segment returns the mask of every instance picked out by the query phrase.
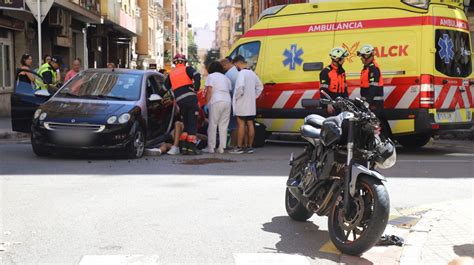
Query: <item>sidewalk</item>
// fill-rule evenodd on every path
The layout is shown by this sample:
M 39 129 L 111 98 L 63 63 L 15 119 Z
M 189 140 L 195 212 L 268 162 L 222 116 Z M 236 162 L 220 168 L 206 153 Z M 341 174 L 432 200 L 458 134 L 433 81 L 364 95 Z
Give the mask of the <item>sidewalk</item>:
M 0 139 L 11 139 L 28 138 L 30 134 L 14 132 L 12 131 L 11 122 L 11 118 L 9 117 L 0 117 Z
M 415 214 L 422 212 L 420 221 L 414 226 L 410 230 L 405 242 L 400 260 L 400 264 L 404 265 L 419 264 L 433 265 L 440 264 L 448 264 L 448 262 L 459 256 L 465 256 L 474 257 L 474 229 L 473 206 L 474 198 L 464 200 L 445 202 L 437 204 L 428 205 L 414 209 L 404 210 L 399 211 L 405 215 Z

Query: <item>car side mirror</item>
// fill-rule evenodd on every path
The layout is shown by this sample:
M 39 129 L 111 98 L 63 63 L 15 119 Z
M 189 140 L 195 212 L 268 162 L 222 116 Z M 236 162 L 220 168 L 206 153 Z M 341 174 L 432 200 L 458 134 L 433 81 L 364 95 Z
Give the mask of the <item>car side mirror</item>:
M 42 97 L 49 97 L 52 95 L 46 90 L 37 90 L 34 94 L 35 96 Z
M 160 95 L 156 94 L 153 94 L 147 99 L 152 102 L 154 101 L 158 101 L 162 100 L 162 97 Z

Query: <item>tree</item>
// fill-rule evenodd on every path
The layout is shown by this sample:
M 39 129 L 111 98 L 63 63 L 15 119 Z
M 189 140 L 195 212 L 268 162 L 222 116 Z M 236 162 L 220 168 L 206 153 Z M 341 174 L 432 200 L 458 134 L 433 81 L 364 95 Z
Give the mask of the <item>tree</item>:
M 199 69 L 199 65 L 198 48 L 194 40 L 194 35 L 192 30 L 189 30 L 188 33 L 188 63 L 192 66 L 197 69 Z
M 220 56 L 220 50 L 218 49 L 209 49 L 207 53 L 206 58 L 204 63 L 206 67 L 212 62 L 218 60 L 219 60 Z

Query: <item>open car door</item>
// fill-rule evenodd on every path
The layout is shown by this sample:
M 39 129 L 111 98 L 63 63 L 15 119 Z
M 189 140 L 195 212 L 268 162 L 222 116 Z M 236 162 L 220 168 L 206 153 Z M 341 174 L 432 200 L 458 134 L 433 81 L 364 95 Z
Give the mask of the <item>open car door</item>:
M 28 82 L 22 82 L 18 80 L 18 76 L 20 72 L 20 69 L 17 69 L 14 90 L 11 96 L 11 111 L 12 131 L 20 132 L 31 133 L 31 126 L 34 113 L 38 107 L 40 105 L 50 98 L 46 95 L 46 91 L 42 91 L 42 95 L 38 95 L 41 93 L 34 93 L 40 90 L 36 90 L 35 85 Z M 33 74 L 35 78 L 42 79 L 39 75 L 34 72 L 30 71 L 25 71 Z

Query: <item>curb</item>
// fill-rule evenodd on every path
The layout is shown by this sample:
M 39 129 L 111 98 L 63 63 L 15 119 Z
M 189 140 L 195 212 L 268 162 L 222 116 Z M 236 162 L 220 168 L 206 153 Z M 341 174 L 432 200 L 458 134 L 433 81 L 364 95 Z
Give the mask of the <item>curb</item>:
M 435 204 L 429 204 L 407 209 L 400 210 L 409 214 L 420 215 L 421 220 L 411 228 L 405 242 L 400 258 L 400 265 L 423 264 L 433 264 L 434 260 L 430 256 L 430 248 L 429 239 L 433 237 L 432 233 L 436 234 L 443 230 L 440 224 L 452 211 L 449 207 L 461 205 L 471 205 L 473 201 L 472 199 L 463 199 L 459 200 L 448 201 Z M 435 264 L 447 264 L 448 261 L 441 260 L 437 260 Z M 448 240 L 451 236 L 448 234 L 445 239 Z M 445 243 L 444 246 L 450 246 L 449 243 Z
M 0 140 L 9 139 L 28 139 L 30 138 L 30 134 L 26 133 L 12 132 L 0 132 Z

